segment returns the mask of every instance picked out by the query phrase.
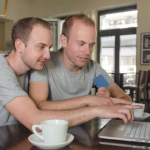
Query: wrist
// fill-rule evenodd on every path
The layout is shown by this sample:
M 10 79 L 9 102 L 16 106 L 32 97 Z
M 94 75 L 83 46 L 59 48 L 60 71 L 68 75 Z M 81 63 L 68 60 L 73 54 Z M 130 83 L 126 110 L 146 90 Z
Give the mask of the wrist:
M 93 100 L 95 96 L 91 95 L 86 95 L 85 99 L 86 101 L 86 105 L 88 106 L 92 106 Z
M 100 117 L 101 106 L 94 106 L 92 112 L 95 118 L 96 117 Z

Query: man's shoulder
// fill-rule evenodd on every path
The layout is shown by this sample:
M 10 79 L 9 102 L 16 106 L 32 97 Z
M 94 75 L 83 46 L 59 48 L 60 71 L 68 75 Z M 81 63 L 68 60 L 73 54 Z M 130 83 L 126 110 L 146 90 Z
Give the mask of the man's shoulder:
M 8 64 L 7 61 L 4 56 L 6 55 L 4 54 L 0 54 L 0 66 L 7 65 Z
M 99 66 L 101 65 L 97 62 L 91 59 L 88 60 L 90 61 L 88 61 L 86 66 L 89 67 L 94 67 Z
M 102 70 L 101 71 L 103 70 L 99 63 L 93 60 L 89 59 L 89 60 L 84 68 L 85 73 L 86 72 L 90 72 L 94 73 L 98 70 Z
M 10 77 L 15 76 L 15 74 L 13 70 L 12 70 L 8 64 L 8 63 L 5 57 L 4 58 L 5 55 L 4 54 L 0 54 L 0 69 L 1 71 L 0 76 L 3 77 L 4 76 L 5 77 L 12 76 Z
M 0 66 L 1 72 L 2 74 L 4 70 L 12 70 L 8 68 L 10 68 L 7 61 L 4 57 L 5 56 L 0 54 Z

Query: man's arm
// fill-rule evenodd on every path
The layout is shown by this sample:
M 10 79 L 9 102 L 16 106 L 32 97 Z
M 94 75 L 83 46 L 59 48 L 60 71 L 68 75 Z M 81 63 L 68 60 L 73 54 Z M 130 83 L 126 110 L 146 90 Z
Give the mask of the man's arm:
M 132 121 L 134 118 L 133 114 L 131 110 L 134 109 L 142 108 L 141 106 L 129 105 L 110 105 L 102 106 L 88 107 L 70 110 L 55 111 L 53 110 L 39 110 L 36 106 L 34 102 L 32 101 L 30 97 L 26 96 L 22 96 L 14 99 L 5 105 L 5 108 L 19 121 L 24 125 L 31 130 L 33 124 L 40 124 L 41 121 L 51 119 L 63 119 L 69 121 L 69 127 L 72 127 L 81 124 L 90 120 L 96 117 L 105 118 L 118 118 L 123 119 L 125 123 Z
M 129 103 L 124 100 L 118 99 L 106 98 L 101 96 L 101 97 L 90 95 L 82 96 L 70 99 L 58 101 L 47 101 L 48 94 L 49 92 L 49 88 L 47 84 L 40 82 L 32 82 L 30 83 L 29 94 L 31 98 L 36 104 L 39 109 L 43 109 L 60 110 L 72 109 L 81 108 L 86 106 L 90 106 L 107 105 L 112 105 L 119 102 L 125 104 L 132 104 L 130 103 Z
M 115 82 L 112 82 L 108 87 L 109 93 L 110 91 L 110 96 L 117 98 L 118 98 L 130 101 L 132 102 L 132 101 L 131 97 L 126 94 L 125 93 Z
M 96 76 L 102 74 L 109 84 L 110 85 L 106 88 L 109 90 L 110 95 L 111 96 L 116 98 L 120 98 L 125 100 L 133 102 L 132 101 L 132 99 L 127 95 L 125 93 L 112 79 L 106 71 L 96 62 L 95 61 L 96 69 Z M 99 93 L 99 88 L 98 90 L 98 94 L 97 92 L 98 97 L 100 94 L 100 96 L 102 95 L 101 93 L 103 93 L 104 97 L 106 94 L 106 96 L 110 96 L 109 95 L 108 93 L 107 95 L 106 90 L 104 94 L 103 92 Z
M 87 121 L 95 117 L 96 115 L 94 112 L 95 107 L 88 107 L 84 109 L 70 110 L 57 111 L 49 110 L 39 110 L 29 96 L 22 96 L 14 99 L 5 105 L 5 108 L 19 121 L 24 125 L 31 130 L 33 128 L 31 128 L 33 124 L 40 124 L 41 121 L 51 119 L 61 119 L 68 120 L 69 122 L 69 127 L 71 127 Z M 87 114 L 89 114 L 86 112 L 91 112 L 91 115 L 88 116 Z M 86 120 L 85 118 L 86 116 Z
M 72 98 L 70 102 L 70 100 L 54 101 L 47 101 L 48 96 L 49 92 L 49 87 L 46 83 L 38 82 L 31 82 L 30 85 L 29 90 L 29 94 L 31 98 L 35 103 L 39 109 L 44 109 L 59 110 L 70 109 L 81 108 L 88 105 L 86 97 L 79 97 L 78 99 L 76 98 Z
M 132 100 L 130 96 L 126 95 L 124 91 L 114 82 L 112 82 L 107 88 L 103 87 L 99 88 L 96 94 L 98 96 L 104 96 L 109 97 L 110 96 L 116 98 L 118 98 L 130 101 L 132 102 Z

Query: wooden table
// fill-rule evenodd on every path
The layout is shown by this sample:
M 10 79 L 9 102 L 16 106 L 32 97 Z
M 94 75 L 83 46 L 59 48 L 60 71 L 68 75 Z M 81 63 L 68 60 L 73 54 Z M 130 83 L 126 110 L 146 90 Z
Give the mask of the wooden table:
M 97 118 L 86 123 L 68 130 L 69 133 L 73 134 L 75 138 L 73 142 L 69 145 L 61 149 L 62 150 L 133 150 L 150 149 L 150 144 L 146 144 L 130 142 L 123 142 L 107 140 L 103 140 L 96 137 L 99 131 L 108 121 L 109 120 L 101 120 Z M 1 126 L 0 129 L 0 150 L 41 150 L 41 149 L 33 145 L 28 141 L 28 137 L 32 134 L 29 130 L 19 123 L 18 125 L 5 126 Z M 150 118 L 146 120 L 146 121 L 150 121 Z

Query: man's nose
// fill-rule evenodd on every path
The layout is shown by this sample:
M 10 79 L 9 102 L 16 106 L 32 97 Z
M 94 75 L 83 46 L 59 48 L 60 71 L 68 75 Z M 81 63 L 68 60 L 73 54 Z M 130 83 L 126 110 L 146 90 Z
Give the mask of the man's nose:
M 84 53 L 88 55 L 90 55 L 91 51 L 90 53 L 90 49 L 89 45 L 86 45 L 84 49 Z
M 50 59 L 50 50 L 48 49 L 46 50 L 45 51 L 44 56 L 46 59 Z

